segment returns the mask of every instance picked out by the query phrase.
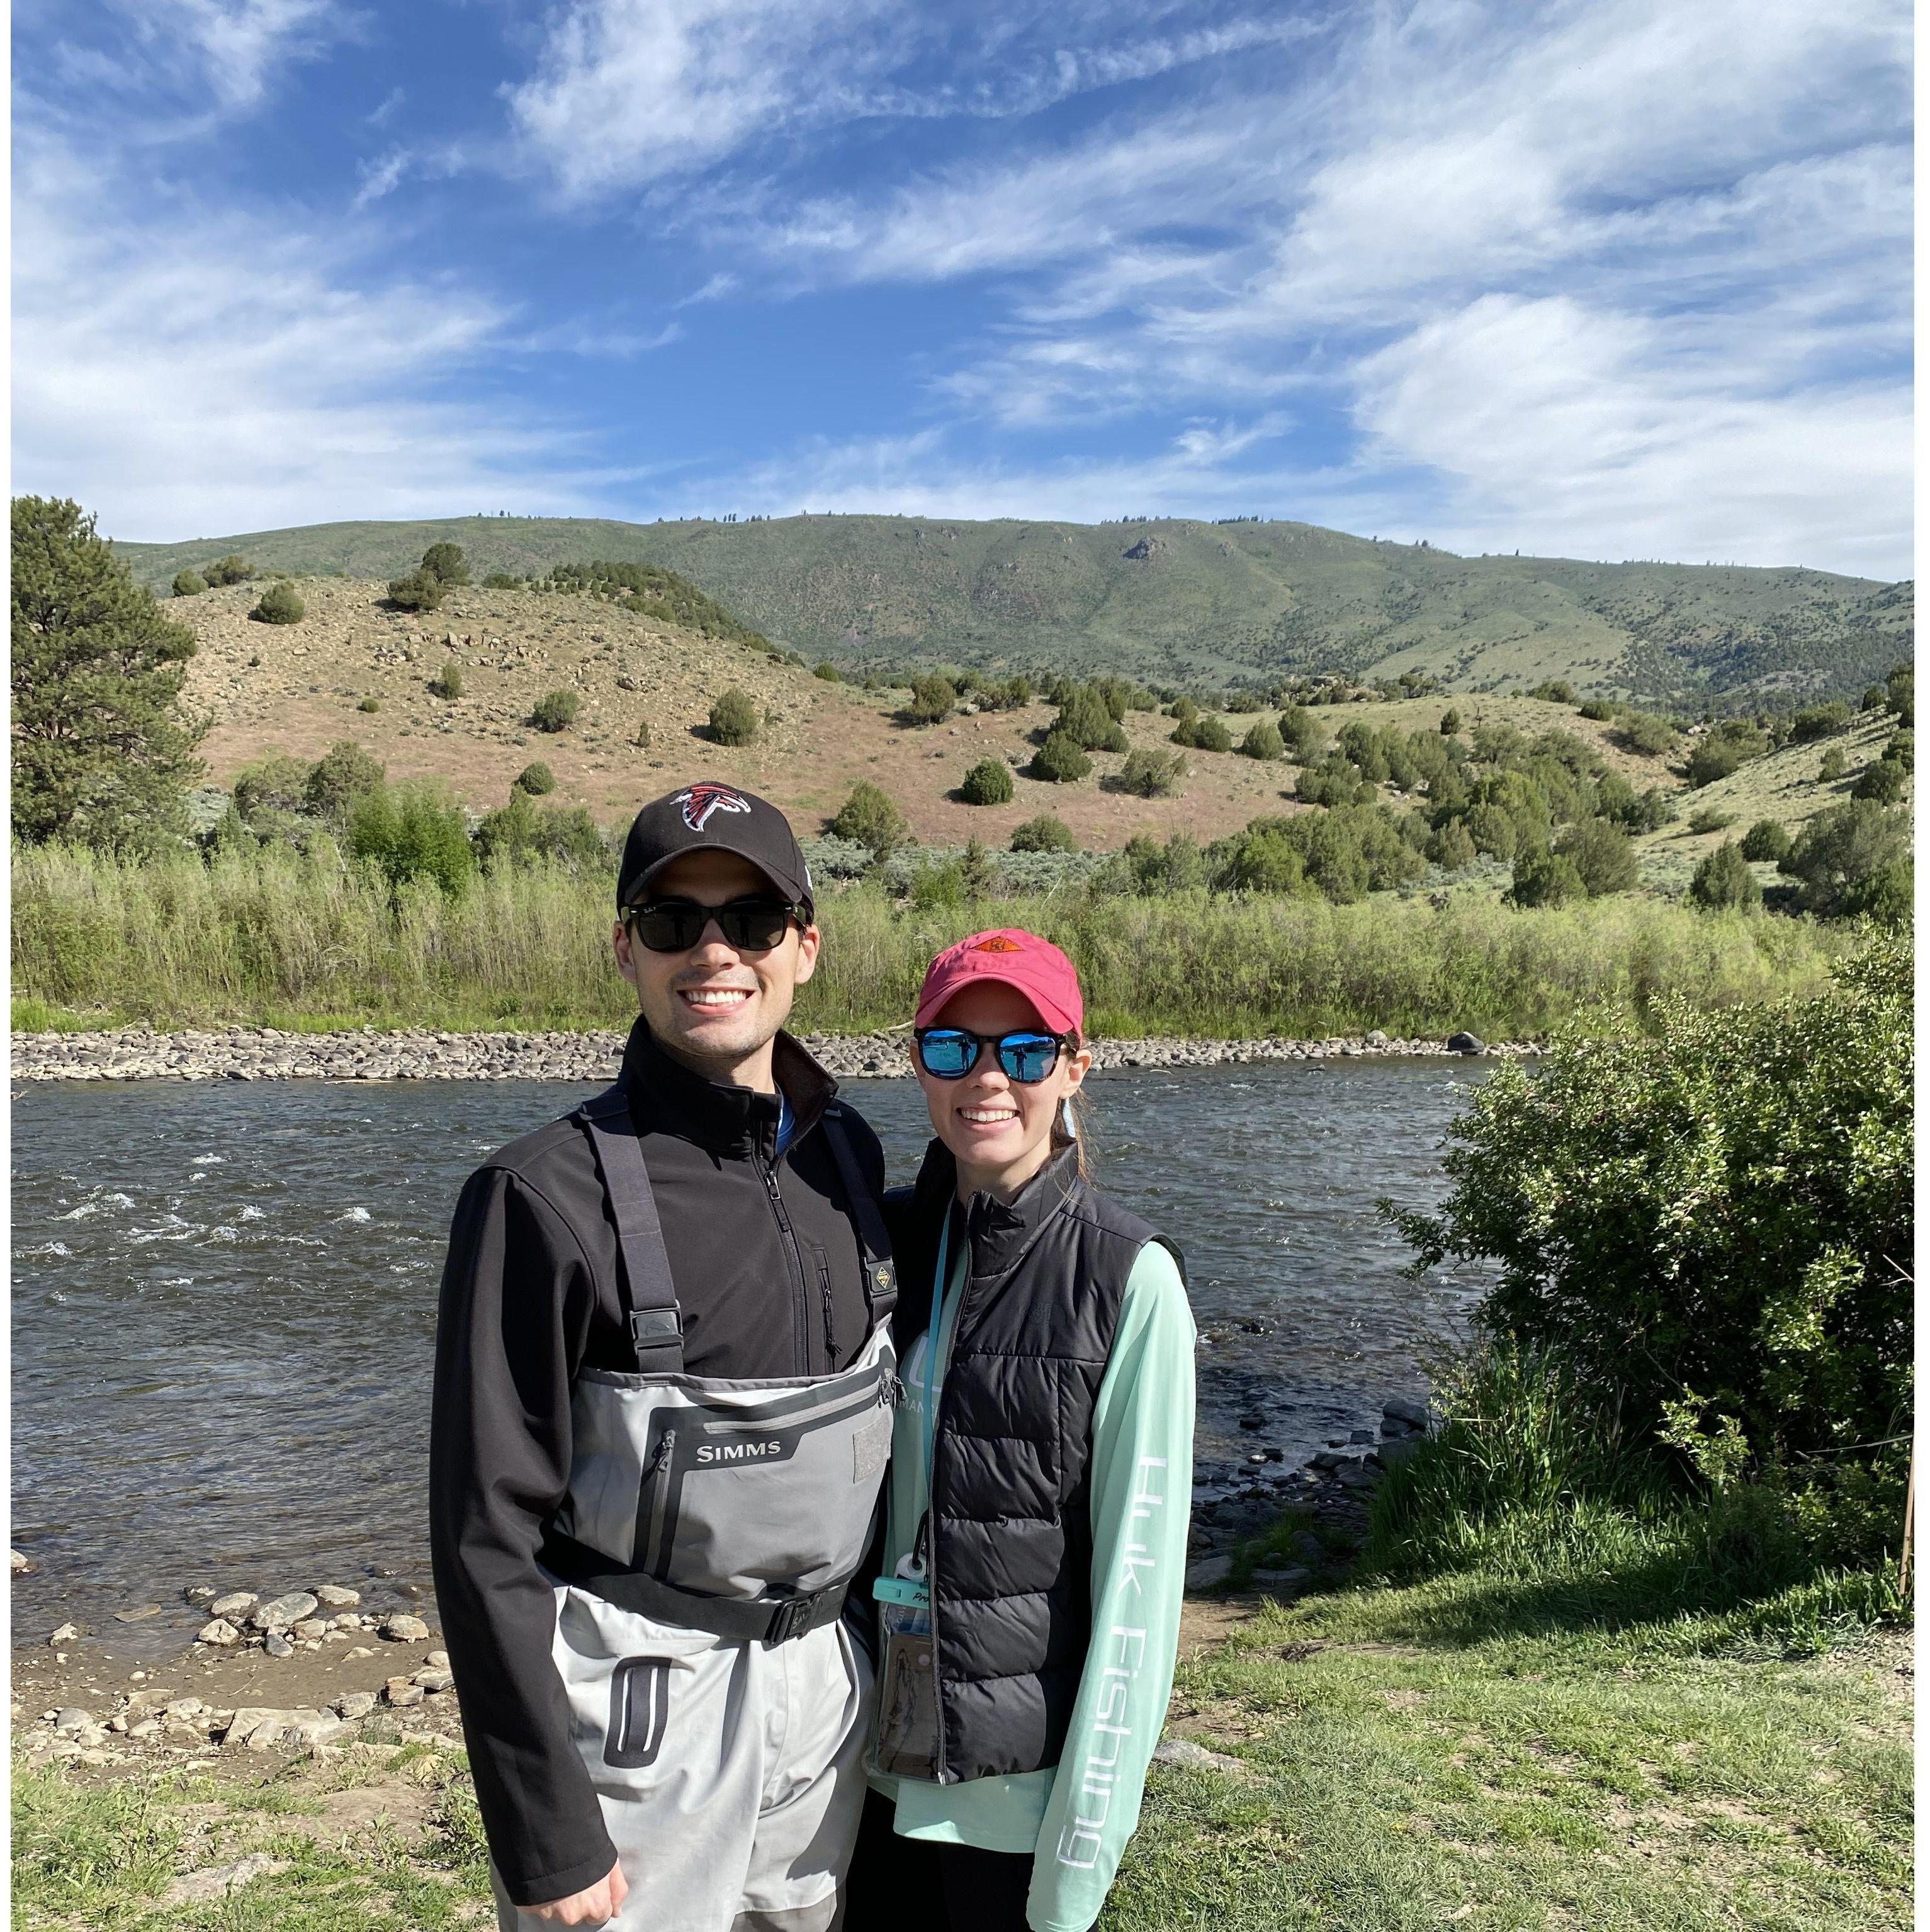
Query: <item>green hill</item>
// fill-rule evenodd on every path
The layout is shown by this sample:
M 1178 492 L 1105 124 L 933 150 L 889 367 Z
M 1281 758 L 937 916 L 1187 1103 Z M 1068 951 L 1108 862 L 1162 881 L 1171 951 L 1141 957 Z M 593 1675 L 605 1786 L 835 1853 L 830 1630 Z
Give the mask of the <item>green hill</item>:
M 1457 555 L 1285 521 L 1218 524 L 1172 519 L 1100 524 L 857 515 L 636 524 L 600 520 L 491 518 L 326 524 L 170 544 L 118 545 L 143 579 L 164 589 L 177 571 L 238 550 L 260 568 L 385 578 L 413 566 L 431 542 L 461 544 L 476 571 L 529 574 L 594 558 L 674 569 L 779 644 L 859 670 L 926 663 L 1123 672 L 1143 680 L 1176 685 L 1264 684 L 1293 672 L 1392 676 L 1411 668 L 1432 671 L 1452 689 L 1511 690 L 1564 676 L 1582 692 L 1731 709 L 1795 693 L 1856 695 L 1910 650 L 1914 587 L 1805 570 Z

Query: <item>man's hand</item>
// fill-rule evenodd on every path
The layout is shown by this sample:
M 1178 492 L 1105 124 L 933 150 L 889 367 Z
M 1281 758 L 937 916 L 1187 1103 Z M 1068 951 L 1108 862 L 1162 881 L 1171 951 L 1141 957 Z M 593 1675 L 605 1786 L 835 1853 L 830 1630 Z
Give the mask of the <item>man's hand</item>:
M 521 1908 L 526 1916 L 549 1922 L 566 1925 L 602 1925 L 613 1918 L 623 1906 L 629 1889 L 619 1864 L 614 1864 L 609 1873 L 596 1884 L 568 1897 L 538 1906 Z

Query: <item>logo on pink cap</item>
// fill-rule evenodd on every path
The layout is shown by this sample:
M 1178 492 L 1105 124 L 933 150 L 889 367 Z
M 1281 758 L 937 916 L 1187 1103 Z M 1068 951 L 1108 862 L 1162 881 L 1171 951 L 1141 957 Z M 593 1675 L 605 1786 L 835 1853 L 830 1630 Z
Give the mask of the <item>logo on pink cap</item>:
M 972 934 L 941 952 L 932 962 L 919 996 L 914 1024 L 929 1025 L 953 995 L 969 984 L 987 981 L 1009 986 L 1029 1000 L 1047 1027 L 1054 1033 L 1082 1034 L 1082 997 L 1076 969 L 1065 952 L 1052 943 L 1022 929 L 1004 928 Z

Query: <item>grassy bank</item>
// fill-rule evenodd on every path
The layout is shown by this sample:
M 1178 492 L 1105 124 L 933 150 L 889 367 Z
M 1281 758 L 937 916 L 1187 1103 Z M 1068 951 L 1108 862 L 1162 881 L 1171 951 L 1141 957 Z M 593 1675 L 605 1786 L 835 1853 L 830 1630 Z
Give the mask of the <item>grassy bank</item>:
M 1895 1646 L 1802 1660 L 1739 1652 L 1721 1619 L 1673 1616 L 1664 1643 L 1644 1619 L 1610 1628 L 1484 1568 L 1407 1587 L 1356 1586 L 1258 1612 L 1181 1663 L 1169 1726 L 1227 1761 L 1197 1770 L 1154 1767 L 1144 1813 L 1100 1932 L 1265 1932 L 1340 1926 L 1349 1932 L 1585 1927 L 1591 1932 L 1864 1932 L 1910 1923 L 1909 1706 Z M 72 1772 L 15 1772 L 15 1924 L 25 1928 L 115 1927 L 116 1932 L 372 1932 L 490 1922 L 482 1846 L 469 1777 L 460 1753 L 373 1744 L 276 1766 L 165 1772 L 143 1781 L 91 1787 Z M 182 1875 L 227 1869 L 253 1853 L 272 1862 L 217 1903 L 165 1902 Z
M 1478 903 L 1447 910 L 1382 898 L 1346 907 L 1301 898 L 1111 898 L 1070 892 L 920 912 L 862 886 L 826 898 L 824 960 L 799 1009 L 803 1027 L 851 1031 L 902 1021 L 932 952 L 979 924 L 1028 926 L 1064 944 L 1081 966 L 1094 1027 L 1110 1035 L 1320 1036 L 1379 1028 L 1395 1034 L 1439 1035 L 1463 1026 L 1499 1038 L 1537 1034 L 1597 1004 L 1626 1014 L 1670 990 L 1712 1006 L 1816 990 L 1847 941 L 1841 932 L 1789 920 L 1715 916 L 1658 902 L 1624 897 L 1535 912 Z M 324 845 L 306 857 L 282 848 L 252 855 L 128 864 L 55 847 L 15 850 L 13 878 L 14 1026 L 26 1029 L 248 1022 L 299 1028 L 350 1024 L 523 1029 L 612 1027 L 626 1023 L 626 989 L 609 964 L 607 884 L 540 866 L 485 878 L 455 897 L 422 884 L 395 892 Z

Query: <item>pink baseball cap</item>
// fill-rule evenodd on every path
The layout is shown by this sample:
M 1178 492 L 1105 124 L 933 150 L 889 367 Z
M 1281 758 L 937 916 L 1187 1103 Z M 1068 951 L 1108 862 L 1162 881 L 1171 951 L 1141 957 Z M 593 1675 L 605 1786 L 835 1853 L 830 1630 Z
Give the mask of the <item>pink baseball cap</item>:
M 918 1000 L 914 1024 L 920 1028 L 930 1024 L 949 999 L 964 986 L 988 980 L 1010 986 L 1029 999 L 1048 1028 L 1056 1034 L 1082 1034 L 1082 999 L 1076 971 L 1067 956 L 1052 943 L 1023 929 L 1002 928 L 971 934 L 938 953 L 929 968 Z

